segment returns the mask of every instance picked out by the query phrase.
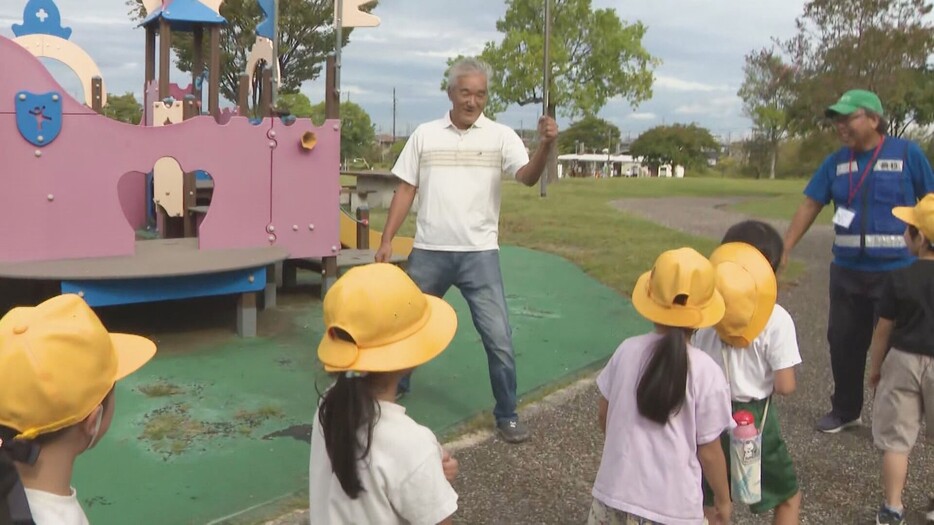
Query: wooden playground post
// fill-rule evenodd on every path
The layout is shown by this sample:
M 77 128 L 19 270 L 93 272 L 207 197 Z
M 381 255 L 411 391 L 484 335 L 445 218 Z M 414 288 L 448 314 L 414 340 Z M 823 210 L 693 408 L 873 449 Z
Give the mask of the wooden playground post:
M 244 73 L 240 75 L 240 78 L 237 101 L 240 116 L 248 116 L 249 109 L 250 76 Z
M 103 83 L 101 77 L 95 76 L 92 80 L 91 91 L 92 89 L 92 108 L 96 113 L 102 114 L 103 110 L 102 98 L 103 94 Z
M 359 206 L 356 211 L 357 226 L 356 233 L 357 237 L 356 239 L 357 249 L 366 250 L 370 249 L 369 242 L 369 210 L 367 206 Z
M 203 45 L 203 26 L 198 25 L 193 28 L 193 50 L 192 73 L 192 92 L 200 101 L 201 97 L 202 89 L 198 87 L 198 80 L 202 75 L 204 68 Z
M 209 111 L 211 115 L 217 118 L 220 112 L 219 105 L 220 64 L 220 30 L 219 26 L 213 25 L 210 29 L 210 54 L 209 77 Z
M 159 99 L 164 99 L 168 97 L 170 92 L 170 63 L 171 41 L 171 29 L 167 19 L 160 19 L 159 34 L 159 41 L 160 45 L 159 56 Z
M 146 34 L 145 53 L 145 82 L 147 86 L 151 82 L 155 79 L 155 64 L 156 42 L 156 37 L 155 32 L 151 25 L 145 27 Z
M 256 116 L 265 118 L 266 117 L 272 116 L 272 69 L 268 66 L 262 69 L 261 84 L 261 97 L 259 102 L 260 108 L 259 114 Z

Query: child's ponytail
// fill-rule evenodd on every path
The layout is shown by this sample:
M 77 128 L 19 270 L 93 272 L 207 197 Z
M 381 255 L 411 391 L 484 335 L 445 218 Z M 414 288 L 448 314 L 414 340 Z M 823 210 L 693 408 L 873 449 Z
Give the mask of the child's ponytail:
M 639 413 L 644 417 L 660 424 L 666 424 L 671 414 L 679 410 L 685 399 L 689 364 L 688 360 L 686 336 L 682 328 L 670 328 L 657 343 L 638 383 L 636 397 Z
M 357 462 L 367 457 L 371 444 L 373 428 L 379 416 L 378 404 L 372 392 L 370 375 L 356 376 L 352 374 L 338 373 L 336 382 L 324 395 L 319 408 L 319 423 L 322 428 L 327 452 L 334 473 L 338 479 L 344 492 L 353 500 L 364 490 L 360 479 Z M 366 428 L 365 442 L 361 442 L 359 431 Z M 351 340 L 346 333 L 338 333 L 343 339 Z
M 16 525 L 30 525 L 34 524 L 23 486 L 14 462 L 29 464 L 34 464 L 37 458 L 39 450 L 38 446 L 31 442 L 12 439 L 16 432 L 5 427 L 0 427 L 0 523 Z

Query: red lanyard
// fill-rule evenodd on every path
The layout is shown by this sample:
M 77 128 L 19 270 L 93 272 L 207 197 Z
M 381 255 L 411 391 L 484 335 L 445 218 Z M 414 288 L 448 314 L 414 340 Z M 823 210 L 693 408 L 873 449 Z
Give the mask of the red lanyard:
M 873 156 L 865 167 L 861 176 L 855 188 L 854 189 L 852 180 L 853 172 L 854 154 L 851 149 L 849 169 L 849 195 L 847 207 L 851 207 L 854 198 L 858 192 L 875 163 L 880 152 L 885 139 L 884 135 L 874 150 Z

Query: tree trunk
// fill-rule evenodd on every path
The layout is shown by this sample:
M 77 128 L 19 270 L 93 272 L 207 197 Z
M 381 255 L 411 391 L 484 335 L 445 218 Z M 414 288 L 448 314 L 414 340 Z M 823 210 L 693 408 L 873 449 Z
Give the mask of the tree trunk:
M 546 169 L 546 173 L 547 181 L 549 184 L 558 180 L 558 172 L 557 167 L 558 163 L 557 159 L 558 155 L 557 141 L 554 142 L 549 154 Z M 553 102 L 549 104 L 548 113 L 553 119 L 556 118 L 556 106 Z
M 770 163 L 770 172 L 769 179 L 774 181 L 775 177 L 778 151 L 779 147 L 779 142 L 775 142 L 772 146 L 771 156 Z

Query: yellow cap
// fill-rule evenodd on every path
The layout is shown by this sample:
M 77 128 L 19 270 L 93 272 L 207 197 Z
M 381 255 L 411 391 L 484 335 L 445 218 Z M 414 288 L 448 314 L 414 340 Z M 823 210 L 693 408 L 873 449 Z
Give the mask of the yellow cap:
M 18 431 L 17 439 L 32 439 L 39 435 L 66 428 L 82 421 L 101 403 L 117 381 L 138 369 L 155 355 L 156 347 L 153 342 L 140 336 L 109 333 L 87 303 L 77 295 L 65 294 L 50 299 L 34 307 L 20 307 L 10 310 L 0 321 L 0 424 Z
M 721 244 L 712 254 L 710 260 L 717 272 L 717 287 L 724 299 L 726 310 L 724 316 L 715 327 L 721 339 L 736 348 L 746 348 L 764 329 L 772 313 L 777 297 L 777 281 L 770 263 L 760 251 L 751 245 L 739 242 Z
M 709 260 L 692 248 L 682 248 L 664 252 L 658 257 L 652 270 L 643 274 L 637 281 L 632 296 L 633 305 L 639 313 L 649 320 L 662 325 L 689 328 L 701 328 L 711 326 L 718 322 L 724 314 L 724 301 L 716 287 L 716 274 Z M 684 296 L 684 305 L 676 303 L 678 296 Z
M 441 299 L 422 293 L 414 282 L 396 265 L 375 263 L 351 269 L 338 279 L 326 295 L 323 306 L 326 331 L 318 346 L 318 356 L 327 371 L 386 372 L 413 368 L 430 360 L 442 352 L 453 338 L 457 327 L 456 313 L 450 305 Z M 336 329 L 345 331 L 354 341 L 347 341 L 337 336 Z
M 925 196 L 913 207 L 897 207 L 892 210 L 893 215 L 905 222 L 917 228 L 929 242 L 934 242 L 934 193 L 930 193 Z

